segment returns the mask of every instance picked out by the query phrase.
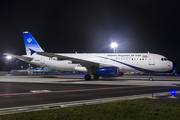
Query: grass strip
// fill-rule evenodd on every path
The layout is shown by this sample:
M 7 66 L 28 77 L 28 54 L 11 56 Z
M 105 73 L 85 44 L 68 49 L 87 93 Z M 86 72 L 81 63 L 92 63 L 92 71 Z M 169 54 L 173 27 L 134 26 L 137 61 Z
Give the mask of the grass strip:
M 150 99 L 146 98 L 144 99 L 138 99 L 134 100 L 122 101 L 107 103 L 102 104 L 86 105 L 56 109 L 38 111 L 21 113 L 5 115 L 0 115 L 0 120 L 176 120 L 180 119 L 180 101 L 178 100 L 166 99 Z

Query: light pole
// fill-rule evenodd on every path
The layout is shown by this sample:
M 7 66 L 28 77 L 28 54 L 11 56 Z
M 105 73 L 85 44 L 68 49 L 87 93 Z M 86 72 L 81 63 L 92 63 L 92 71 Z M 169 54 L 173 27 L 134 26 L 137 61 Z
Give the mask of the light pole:
M 110 47 L 114 49 L 114 54 L 115 52 L 115 48 L 119 45 L 117 43 L 113 42 L 110 44 Z

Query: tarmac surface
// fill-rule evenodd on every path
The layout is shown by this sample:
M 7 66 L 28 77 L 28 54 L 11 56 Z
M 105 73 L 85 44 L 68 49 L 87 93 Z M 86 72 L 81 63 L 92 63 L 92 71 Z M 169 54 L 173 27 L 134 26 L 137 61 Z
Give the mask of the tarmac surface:
M 134 96 L 144 94 L 151 94 L 152 90 L 154 92 L 152 93 L 168 92 L 173 89 L 174 90 L 179 91 L 180 82 L 180 78 L 175 76 L 154 76 L 154 81 L 148 81 L 148 76 L 129 76 L 125 75 L 124 77 L 110 78 L 100 78 L 99 80 L 85 81 L 82 75 L 44 75 L 14 76 L 10 76 L 0 76 L 0 109 L 6 108 L 17 107 L 45 104 L 65 102 L 79 101 L 84 100 L 89 100 L 105 98 L 121 97 L 130 96 Z

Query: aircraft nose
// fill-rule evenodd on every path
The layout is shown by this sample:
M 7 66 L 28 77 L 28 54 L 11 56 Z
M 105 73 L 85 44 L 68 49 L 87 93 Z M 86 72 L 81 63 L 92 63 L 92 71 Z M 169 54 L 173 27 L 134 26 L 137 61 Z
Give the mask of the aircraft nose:
M 177 66 L 173 61 L 173 69 L 177 68 Z

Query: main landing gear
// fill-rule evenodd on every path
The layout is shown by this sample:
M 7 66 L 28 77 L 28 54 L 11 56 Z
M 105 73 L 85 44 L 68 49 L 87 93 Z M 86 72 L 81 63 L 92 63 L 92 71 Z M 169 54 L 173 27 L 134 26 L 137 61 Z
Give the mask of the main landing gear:
M 94 75 L 94 79 L 96 80 L 100 78 L 99 77 L 98 75 Z
M 84 78 L 86 81 L 91 80 L 91 75 L 88 74 L 84 76 Z
M 88 74 L 84 76 L 84 78 L 86 81 L 91 80 L 91 75 Z M 99 77 L 98 75 L 94 75 L 94 79 L 96 80 L 100 78 Z

